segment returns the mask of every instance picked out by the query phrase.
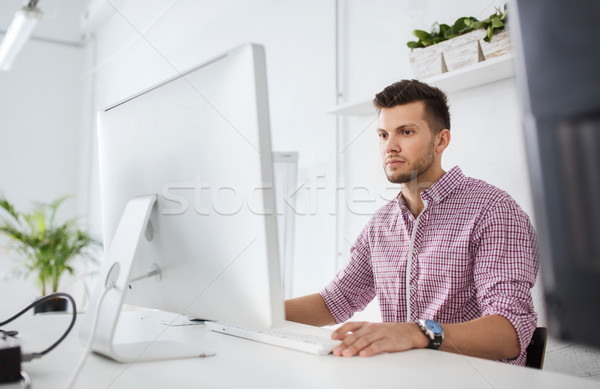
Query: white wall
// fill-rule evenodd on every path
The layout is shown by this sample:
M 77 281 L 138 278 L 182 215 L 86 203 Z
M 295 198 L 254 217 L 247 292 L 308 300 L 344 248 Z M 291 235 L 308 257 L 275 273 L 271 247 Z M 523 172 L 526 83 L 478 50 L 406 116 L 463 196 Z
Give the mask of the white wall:
M 76 194 L 77 178 L 76 172 L 79 162 L 79 155 L 72 150 L 78 150 L 80 138 L 81 84 L 77 77 L 81 73 L 82 59 L 80 49 L 33 41 L 26 46 L 12 71 L 0 73 L 0 126 L 2 133 L 2 141 L 0 147 L 3 168 L 0 172 L 2 191 L 20 207 L 29 207 L 32 201 L 48 201 L 66 194 Z M 44 58 L 42 65 L 39 58 Z

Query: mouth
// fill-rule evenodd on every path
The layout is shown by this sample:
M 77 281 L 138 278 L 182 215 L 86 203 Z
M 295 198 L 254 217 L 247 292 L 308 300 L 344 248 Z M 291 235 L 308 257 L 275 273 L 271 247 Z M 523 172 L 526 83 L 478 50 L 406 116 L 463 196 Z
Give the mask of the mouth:
M 385 164 L 388 167 L 396 167 L 404 165 L 407 162 L 399 159 L 389 158 L 391 159 L 386 159 Z

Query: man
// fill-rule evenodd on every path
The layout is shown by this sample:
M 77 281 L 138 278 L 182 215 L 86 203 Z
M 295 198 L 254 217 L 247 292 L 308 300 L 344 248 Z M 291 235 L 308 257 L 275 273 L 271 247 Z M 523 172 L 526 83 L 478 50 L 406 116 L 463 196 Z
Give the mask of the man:
M 384 169 L 389 182 L 403 184 L 398 197 L 378 210 L 364 228 L 352 248 L 349 262 L 320 293 L 285 301 L 287 320 L 319 326 L 345 322 L 357 311 L 361 310 L 377 295 L 380 304 L 383 323 L 348 322 L 340 326 L 331 336 L 342 341 L 334 350 L 335 355 L 348 357 L 357 355 L 366 357 L 383 352 L 393 352 L 426 347 L 524 365 L 527 348 L 537 321 L 530 292 L 539 267 L 535 233 L 527 216 L 508 194 L 482 181 L 464 176 L 458 166 L 445 173 L 441 165 L 442 154 L 450 142 L 450 116 L 446 96 L 442 91 L 415 80 L 403 80 L 386 88 L 374 98 L 374 103 L 378 110 L 378 132 Z

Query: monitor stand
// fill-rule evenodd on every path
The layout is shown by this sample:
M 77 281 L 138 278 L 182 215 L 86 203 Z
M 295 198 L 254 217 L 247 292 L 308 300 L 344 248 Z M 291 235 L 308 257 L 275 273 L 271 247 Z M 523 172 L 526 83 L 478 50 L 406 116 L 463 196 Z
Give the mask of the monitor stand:
M 93 351 L 119 362 L 128 362 L 200 357 L 213 354 L 188 344 L 170 341 L 160 341 L 154 340 L 142 342 L 120 343 L 115 342 L 115 332 L 118 324 L 122 306 L 131 278 L 131 270 L 141 241 L 144 237 L 149 223 L 150 217 L 157 201 L 157 195 L 148 195 L 132 198 L 126 206 L 116 231 L 111 245 L 105 256 L 101 273 L 88 308 L 88 312 L 84 317 L 80 333 L 80 337 L 84 342 L 88 341 L 93 329 L 93 316 L 98 315 L 95 334 L 92 344 Z

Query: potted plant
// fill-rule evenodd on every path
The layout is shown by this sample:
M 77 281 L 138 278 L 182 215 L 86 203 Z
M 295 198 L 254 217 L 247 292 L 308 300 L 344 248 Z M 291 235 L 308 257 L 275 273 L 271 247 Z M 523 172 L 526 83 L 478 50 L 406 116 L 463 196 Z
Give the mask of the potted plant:
M 61 223 L 56 220 L 57 210 L 67 197 L 60 198 L 50 203 L 38 203 L 30 212 L 24 213 L 17 211 L 13 204 L 7 200 L 5 196 L 0 193 L 0 232 L 9 237 L 9 247 L 22 257 L 24 270 L 26 275 L 34 274 L 43 298 L 48 292 L 57 293 L 61 279 L 65 272 L 74 273 L 73 263 L 77 257 L 95 261 L 91 251 L 91 246 L 101 245 L 87 233 L 77 227 L 77 219 L 70 219 Z M 67 300 L 61 299 L 47 301 L 47 305 L 37 306 L 35 312 L 58 311 L 65 311 Z
M 510 51 L 510 42 L 506 26 L 508 12 L 505 4 L 504 8 L 497 8 L 495 13 L 480 21 L 473 17 L 462 17 L 457 19 L 453 25 L 434 23 L 430 32 L 422 30 L 414 30 L 413 34 L 419 40 L 407 42 L 407 46 L 412 49 L 409 58 L 414 74 L 417 78 L 425 78 L 457 69 L 474 63 L 505 54 Z

